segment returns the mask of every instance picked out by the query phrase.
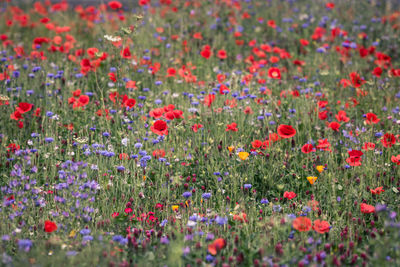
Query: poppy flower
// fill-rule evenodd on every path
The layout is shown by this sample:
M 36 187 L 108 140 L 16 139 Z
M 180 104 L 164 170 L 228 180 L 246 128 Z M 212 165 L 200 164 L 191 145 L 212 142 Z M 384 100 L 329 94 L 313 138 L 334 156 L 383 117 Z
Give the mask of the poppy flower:
M 323 151 L 327 151 L 331 152 L 330 145 L 329 141 L 326 139 L 319 139 L 318 142 L 318 146 L 317 144 L 316 149 L 323 150 Z
M 242 152 L 244 151 L 238 153 L 239 158 L 243 161 L 247 159 L 249 155 L 249 153 L 247 152 Z
M 329 222 L 325 221 L 322 221 L 318 219 L 319 220 L 315 220 L 313 223 L 312 229 L 321 234 L 329 232 L 330 228 L 330 226 Z
M 311 152 L 315 152 L 315 149 L 312 144 L 306 144 L 302 146 L 301 151 L 306 154 L 307 154 Z
M 262 142 L 259 140 L 255 140 L 251 143 L 253 148 L 256 149 L 262 146 Z
M 168 135 L 168 127 L 166 122 L 162 120 L 157 120 L 150 128 L 150 130 L 154 133 L 158 135 Z
M 383 71 L 382 70 L 380 67 L 376 67 L 376 69 L 375 67 L 372 73 L 373 75 L 379 78 L 381 75 Z
M 167 77 L 175 77 L 176 73 L 176 70 L 173 68 L 168 68 L 167 71 Z
M 378 187 L 374 189 L 370 189 L 370 192 L 374 195 L 378 195 L 383 192 L 385 192 L 385 189 L 384 191 L 382 186 L 380 187 Z
M 268 73 L 269 78 L 274 79 L 281 79 L 281 73 L 279 68 L 273 67 L 271 68 L 269 68 Z
M 221 59 L 226 59 L 227 58 L 227 54 L 225 50 L 219 50 L 217 53 L 217 57 Z
M 126 100 L 124 104 L 126 108 L 127 107 L 130 108 L 130 109 L 134 107 L 136 103 L 136 100 L 131 98 L 127 100 Z
M 115 10 L 118 9 L 122 8 L 122 4 L 118 1 L 112 1 L 108 3 L 108 5 L 110 8 Z
M 89 96 L 85 95 L 82 95 L 80 96 L 78 101 L 79 101 L 80 106 L 86 106 L 89 102 Z
M 328 116 L 327 113 L 328 115 L 328 111 L 326 110 L 324 111 L 322 111 L 318 113 L 318 116 L 320 120 L 326 120 Z
M 340 124 L 337 122 L 332 122 L 330 123 L 329 123 L 328 127 L 332 129 L 334 131 L 338 132 L 340 127 Z
M 116 82 L 116 75 L 113 73 L 109 73 L 108 75 L 111 81 Z
M 18 120 L 17 121 L 21 119 L 22 119 L 22 117 L 21 113 L 17 110 L 15 112 L 10 115 L 10 118 L 14 120 Z
M 127 82 L 125 87 L 128 89 L 137 89 L 136 82 L 137 81 L 129 81 Z
M 358 150 L 350 150 L 352 151 L 348 151 L 349 156 L 350 157 L 346 159 L 346 162 L 349 163 L 350 166 L 361 166 L 361 157 L 363 154 L 363 152 Z
M 357 88 L 364 84 L 365 82 L 366 81 L 362 79 L 358 73 L 354 72 L 353 72 L 349 74 L 352 85 L 356 88 Z
M 367 112 L 366 117 L 365 123 L 368 124 L 376 124 L 381 120 L 373 113 L 368 113 Z
M 297 195 L 296 193 L 292 192 L 285 191 L 283 196 L 285 197 L 283 198 L 286 198 L 290 200 L 296 197 Z
M 300 216 L 293 220 L 293 221 L 292 225 L 295 230 L 302 232 L 306 232 L 310 230 L 312 226 L 311 227 L 312 223 L 311 220 L 309 218 L 302 216 Z
M 296 133 L 296 131 L 292 126 L 288 125 L 279 125 L 277 129 L 277 131 L 278 135 L 282 138 L 289 138 L 293 137 Z
M 149 113 L 150 116 L 156 119 L 161 117 L 164 113 L 164 109 L 162 108 L 158 108 L 151 110 Z
M 72 93 L 73 95 L 73 97 L 79 97 L 81 95 L 81 91 L 82 90 L 78 89 L 76 90 Z
M 194 124 L 191 128 L 194 133 L 195 131 L 195 133 L 201 128 L 203 128 L 203 125 L 201 124 Z
M 158 150 L 154 150 L 152 154 L 153 154 L 154 157 L 158 159 L 158 158 L 163 157 L 167 154 L 166 153 L 165 150 L 161 149 L 156 149 Z
M 308 176 L 307 179 L 312 186 L 313 184 L 317 179 L 317 177 L 315 176 Z
M 131 53 L 129 47 L 125 47 L 124 49 L 120 51 L 121 58 L 122 57 L 126 59 L 130 59 L 131 57 Z
M 22 103 L 19 103 L 17 108 L 16 109 L 19 113 L 23 114 L 30 111 L 32 109 L 33 105 L 33 104 L 28 103 L 24 102 L 20 102 Z
M 395 156 L 394 155 L 391 157 L 391 161 L 397 165 L 400 165 L 400 153 L 399 155 Z
M 340 110 L 336 116 L 335 114 L 335 117 L 339 123 L 340 122 L 343 121 L 343 122 L 347 122 L 351 119 L 349 117 L 348 119 L 346 112 L 342 110 Z
M 210 107 L 212 103 L 213 103 L 215 99 L 215 95 L 211 94 L 209 94 L 209 95 L 205 97 L 204 102 L 205 105 L 209 107 Z
M 200 54 L 203 58 L 208 59 L 211 57 L 212 53 L 209 49 L 203 49 L 200 53 Z
M 46 220 L 45 223 L 44 228 L 45 232 L 52 233 L 50 232 L 56 231 L 58 227 L 57 227 L 56 223 L 48 220 Z
M 234 132 L 238 131 L 237 126 L 238 125 L 234 122 L 232 123 L 227 125 L 226 131 L 234 131 Z
M 394 135 L 389 133 L 386 133 L 381 140 L 382 145 L 386 148 L 389 148 L 396 143 L 396 139 Z
M 375 148 L 375 143 L 367 142 L 366 142 L 362 148 L 364 150 L 374 150 Z
M 208 252 L 213 255 L 215 255 L 221 250 L 226 247 L 226 242 L 223 238 L 219 238 L 215 240 L 214 241 L 214 242 L 209 245 L 208 246 Z
M 375 211 L 375 207 L 371 205 L 369 205 L 365 203 L 361 203 L 360 205 L 360 209 L 362 213 L 367 214 L 376 212 Z

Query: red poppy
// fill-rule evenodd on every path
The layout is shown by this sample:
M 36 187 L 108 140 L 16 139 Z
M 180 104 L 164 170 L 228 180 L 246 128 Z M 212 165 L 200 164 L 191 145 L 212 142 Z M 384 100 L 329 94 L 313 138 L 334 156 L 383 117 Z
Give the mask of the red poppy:
M 305 144 L 301 149 L 302 152 L 307 154 L 311 152 L 315 152 L 315 149 L 312 144 Z
M 158 150 L 154 150 L 152 154 L 153 154 L 154 157 L 158 159 L 158 158 L 163 157 L 167 154 L 166 153 L 165 150 L 161 149 L 156 149 Z
M 251 143 L 253 148 L 256 149 L 262 146 L 262 142 L 259 140 L 255 140 Z
M 89 96 L 85 95 L 81 95 L 79 98 L 79 102 L 80 106 L 86 106 L 89 102 Z
M 368 124 L 376 124 L 381 120 L 373 113 L 368 113 L 367 112 L 366 117 L 365 123 Z
M 221 59 L 226 59 L 227 58 L 227 54 L 225 50 L 219 50 L 217 53 L 217 57 Z
M 14 143 L 10 143 L 7 147 L 8 148 L 8 152 L 11 148 L 11 152 L 14 152 L 20 149 L 20 146 Z
M 112 1 L 108 3 L 108 5 L 110 8 L 116 10 L 114 9 L 118 9 L 122 8 L 122 4 L 118 1 Z
M 129 155 L 125 153 L 120 153 L 119 155 L 119 159 L 122 160 L 129 159 Z
M 296 133 L 296 131 L 292 126 L 288 125 L 279 125 L 277 129 L 277 131 L 278 135 L 282 138 L 289 138 L 293 137 Z
M 56 223 L 48 220 L 46 220 L 45 223 L 44 228 L 45 232 L 51 233 L 52 232 L 56 230 L 57 230 L 58 227 L 57 227 Z
M 373 75 L 379 78 L 381 75 L 383 71 L 382 70 L 380 67 L 376 67 L 376 69 L 375 67 L 372 73 Z
M 395 156 L 394 155 L 391 157 L 391 161 L 397 165 L 400 165 L 400 153 L 399 155 Z
M 374 189 L 370 189 L 370 192 L 374 195 L 378 195 L 383 192 L 385 192 L 385 189 L 384 191 L 382 186 L 380 187 L 378 187 Z
M 298 231 L 302 232 L 306 232 L 310 230 L 311 228 L 312 223 L 310 219 L 306 217 L 302 216 L 301 216 L 294 219 L 292 224 L 293 228 L 297 230 Z
M 286 198 L 290 200 L 296 197 L 297 195 L 296 193 L 292 192 L 285 191 L 283 196 L 285 197 L 283 198 Z
M 375 208 L 374 206 L 363 203 L 360 204 L 360 209 L 362 213 L 366 214 L 373 213 L 375 212 Z
M 234 122 L 232 123 L 227 125 L 226 131 L 234 131 L 234 132 L 238 131 L 237 126 L 238 125 Z
M 109 73 L 108 75 L 111 81 L 116 82 L 116 75 L 113 73 Z
M 124 104 L 126 108 L 127 107 L 130 108 L 130 109 L 134 107 L 136 103 L 136 100 L 131 98 L 127 100 L 126 100 Z
M 346 162 L 351 166 L 361 166 L 361 157 L 363 154 L 363 152 L 358 150 L 350 150 L 352 151 L 348 151 L 349 156 L 350 157 L 346 159 Z
M 280 69 L 275 67 L 271 67 L 270 69 L 269 67 L 268 74 L 269 78 L 276 79 L 281 79 L 281 74 Z
M 157 119 L 158 118 L 159 118 L 163 115 L 164 111 L 164 109 L 162 108 L 158 108 L 151 110 L 149 113 L 150 116 Z
M 389 148 L 396 143 L 396 139 L 394 135 L 392 134 L 386 133 L 381 140 L 382 145 L 386 148 Z
M 73 95 L 73 97 L 79 97 L 81 93 L 81 91 L 82 90 L 78 89 L 76 90 L 72 93 Z
M 227 92 L 228 94 L 230 91 L 230 89 L 226 86 L 223 84 L 220 85 L 219 93 L 223 95 Z
M 339 131 L 340 125 L 338 122 L 333 122 L 329 123 L 328 127 L 332 129 L 334 131 Z
M 194 124 L 191 128 L 194 133 L 195 131 L 195 133 L 201 128 L 203 128 L 203 125 L 201 124 Z
M 21 114 L 18 110 L 16 111 L 10 115 L 10 118 L 14 120 L 18 120 L 17 121 L 21 119 L 22 119 L 22 115 Z
M 219 238 L 215 240 L 214 241 L 214 242 L 208 245 L 208 252 L 213 255 L 215 255 L 221 250 L 226 247 L 226 242 L 223 238 Z
M 208 106 L 209 107 L 210 107 L 212 103 L 213 103 L 215 99 L 215 95 L 211 94 L 208 94 L 210 95 L 206 96 L 204 100 L 204 104 Z
M 125 87 L 128 89 L 137 89 L 136 82 L 137 81 L 129 81 L 127 82 Z
M 362 79 L 358 73 L 354 72 L 353 72 L 349 74 L 350 78 L 350 79 L 353 86 L 357 88 L 364 84 L 365 82 L 366 81 Z
M 300 39 L 300 42 L 302 46 L 308 46 L 309 45 L 309 41 L 305 39 Z
M 366 142 L 362 148 L 364 150 L 374 150 L 375 148 L 375 143 L 367 142 Z
M 342 110 L 340 110 L 337 115 L 335 115 L 336 118 L 338 122 L 344 121 L 342 122 L 348 122 L 350 120 L 347 116 L 346 112 Z
M 326 110 L 324 111 L 322 111 L 318 113 L 318 116 L 320 120 L 326 120 L 328 116 L 327 113 L 328 115 L 328 111 Z
M 330 145 L 329 141 L 326 139 L 319 139 L 318 142 L 318 146 L 317 144 L 316 149 L 327 151 L 331 152 Z
M 329 222 L 325 221 L 322 221 L 318 219 L 319 220 L 315 220 L 312 227 L 315 231 L 322 234 L 325 233 L 329 232 L 330 228 L 330 226 Z
M 131 57 L 131 53 L 129 47 L 125 47 L 124 49 L 120 51 L 121 58 L 122 57 L 128 59 L 132 58 Z
M 203 58 L 208 59 L 211 57 L 212 53 L 209 49 L 203 49 L 200 53 Z
M 176 73 L 176 70 L 173 68 L 168 68 L 167 71 L 167 77 L 175 77 Z
M 329 3 L 325 3 L 327 4 L 325 5 L 327 9 L 333 9 L 335 6 L 336 5 L 332 2 L 327 2 Z
M 27 103 L 25 102 L 21 102 L 16 109 L 18 112 L 22 114 L 28 112 L 32 109 L 33 105 L 34 104 Z
M 119 212 L 113 212 L 111 216 L 113 217 L 111 218 L 115 218 L 119 216 Z
M 154 124 L 154 125 L 150 127 L 150 130 L 154 133 L 158 135 L 168 135 L 168 127 L 166 122 L 162 120 L 157 120 Z

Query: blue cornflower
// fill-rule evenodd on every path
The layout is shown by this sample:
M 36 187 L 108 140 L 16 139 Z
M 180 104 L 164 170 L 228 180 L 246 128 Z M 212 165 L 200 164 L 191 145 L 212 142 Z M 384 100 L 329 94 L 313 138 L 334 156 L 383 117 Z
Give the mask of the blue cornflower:
M 211 193 L 203 193 L 202 196 L 203 199 L 209 199 L 211 197 Z

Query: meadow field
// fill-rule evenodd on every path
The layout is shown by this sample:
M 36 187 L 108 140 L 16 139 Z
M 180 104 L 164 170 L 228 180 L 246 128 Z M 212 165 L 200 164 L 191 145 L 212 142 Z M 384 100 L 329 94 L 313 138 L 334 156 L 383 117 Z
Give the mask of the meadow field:
M 398 1 L 314 0 L 156 0 L 85 2 L 15 1 L 0 1 L 0 210 L 0 266 L 269 266 L 400 266 L 400 260 L 400 116 L 400 10 Z

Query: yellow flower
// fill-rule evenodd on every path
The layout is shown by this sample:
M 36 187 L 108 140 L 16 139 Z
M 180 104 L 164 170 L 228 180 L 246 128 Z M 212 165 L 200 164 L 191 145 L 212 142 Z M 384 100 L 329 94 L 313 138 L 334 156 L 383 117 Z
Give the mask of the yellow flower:
M 173 211 L 177 211 L 179 209 L 179 205 L 172 205 L 171 207 Z
M 320 173 L 322 173 L 324 170 L 324 166 L 323 165 L 320 165 L 316 166 L 317 171 Z
M 248 152 L 239 152 L 238 155 L 241 160 L 246 160 L 248 158 L 249 154 Z
M 313 176 L 308 176 L 307 179 L 311 185 L 317 180 L 317 177 Z

